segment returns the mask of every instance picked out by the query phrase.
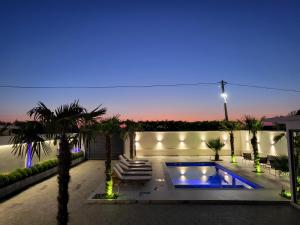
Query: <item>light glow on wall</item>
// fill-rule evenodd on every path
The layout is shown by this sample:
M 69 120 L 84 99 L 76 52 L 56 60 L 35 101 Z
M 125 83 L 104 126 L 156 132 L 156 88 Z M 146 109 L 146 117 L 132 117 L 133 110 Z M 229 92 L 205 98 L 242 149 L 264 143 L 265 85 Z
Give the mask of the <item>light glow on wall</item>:
M 178 146 L 179 149 L 186 149 L 186 145 L 184 141 L 180 141 L 179 145 Z
M 271 145 L 270 150 L 270 155 L 278 155 L 276 153 L 276 149 L 274 145 Z
M 157 135 L 156 133 L 156 138 L 157 142 L 161 142 L 163 139 L 163 135 L 158 133 Z

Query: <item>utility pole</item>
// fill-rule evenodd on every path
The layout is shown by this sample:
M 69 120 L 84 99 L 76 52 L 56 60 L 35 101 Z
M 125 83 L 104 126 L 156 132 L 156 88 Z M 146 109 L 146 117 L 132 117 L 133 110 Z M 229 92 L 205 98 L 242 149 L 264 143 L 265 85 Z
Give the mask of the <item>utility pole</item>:
M 219 83 L 221 83 L 221 96 L 224 100 L 224 105 L 225 117 L 225 121 L 226 121 L 230 120 L 228 118 L 227 103 L 227 95 L 225 91 L 225 85 L 228 83 L 223 80 Z

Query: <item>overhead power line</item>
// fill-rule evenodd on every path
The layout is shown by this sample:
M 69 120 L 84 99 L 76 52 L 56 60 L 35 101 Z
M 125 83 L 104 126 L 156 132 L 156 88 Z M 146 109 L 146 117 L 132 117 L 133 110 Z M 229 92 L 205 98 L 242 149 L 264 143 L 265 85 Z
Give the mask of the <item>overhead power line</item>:
M 216 85 L 219 83 L 217 82 L 197 82 L 195 83 L 184 83 L 164 84 L 159 84 L 139 85 L 118 85 L 98 86 L 33 86 L 13 85 L 0 85 L 0 88 L 5 88 L 24 89 L 105 89 L 124 88 L 144 88 L 163 87 L 176 87 L 191 86 L 210 85 Z
M 295 92 L 300 93 L 300 90 L 292 89 L 279 88 L 275 87 L 264 86 L 254 85 L 245 84 L 235 83 L 227 82 L 227 84 L 234 86 L 248 87 L 251 88 L 264 89 L 271 90 L 280 91 L 291 92 Z
M 37 86 L 15 85 L 0 85 L 0 88 L 19 89 L 108 89 L 129 88 L 145 88 L 166 87 L 180 87 L 191 86 L 212 85 L 219 85 L 222 83 L 220 82 L 195 82 L 193 83 L 184 83 L 164 84 L 134 85 L 118 85 L 96 86 Z M 225 82 L 226 85 L 238 86 L 243 87 L 262 89 L 289 92 L 300 93 L 300 90 L 292 89 L 281 88 L 266 86 L 255 85 L 230 82 Z

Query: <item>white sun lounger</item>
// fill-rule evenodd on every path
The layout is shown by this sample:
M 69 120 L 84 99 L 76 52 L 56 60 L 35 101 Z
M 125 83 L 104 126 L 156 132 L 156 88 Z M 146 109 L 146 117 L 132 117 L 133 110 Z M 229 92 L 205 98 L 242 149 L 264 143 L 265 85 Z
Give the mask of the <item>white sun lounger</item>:
M 127 171 L 152 171 L 152 167 L 147 166 L 147 167 L 140 166 L 138 167 L 129 167 L 126 165 L 121 161 L 120 160 L 119 164 L 121 168 Z
M 127 175 L 138 175 L 136 176 L 143 175 L 150 175 L 150 176 L 152 175 L 152 171 L 139 171 L 125 170 L 118 164 L 115 165 L 116 168 L 121 174 L 126 176 Z
M 139 162 L 141 163 L 136 162 L 132 162 L 128 161 L 121 155 L 119 155 L 119 159 L 125 163 L 126 163 L 131 166 L 151 166 L 151 163 L 149 162 L 141 162 L 143 163 Z
M 121 174 L 119 170 L 115 167 L 113 169 L 117 176 L 121 181 L 137 181 L 141 182 L 150 180 L 152 177 L 153 176 L 145 175 L 139 175 L 125 176 Z
M 147 163 L 149 164 L 132 164 L 127 161 L 121 156 L 119 156 L 120 162 L 121 162 L 125 165 L 130 168 L 138 168 L 147 167 L 151 167 L 151 164 Z
M 123 158 L 130 163 L 146 163 L 150 161 L 148 160 L 139 160 L 141 159 L 137 160 L 133 160 L 129 158 L 124 154 L 121 156 L 125 157 Z

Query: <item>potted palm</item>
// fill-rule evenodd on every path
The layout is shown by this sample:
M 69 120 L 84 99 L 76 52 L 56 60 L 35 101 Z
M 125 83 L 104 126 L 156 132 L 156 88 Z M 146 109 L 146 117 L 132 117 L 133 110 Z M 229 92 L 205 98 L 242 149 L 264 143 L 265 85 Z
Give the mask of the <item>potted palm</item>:
M 206 142 L 207 147 L 211 149 L 215 152 L 215 161 L 220 161 L 219 156 L 219 151 L 225 146 L 224 142 L 222 142 L 220 138 L 215 138 L 217 139 L 211 139 L 207 141 L 209 142 Z

